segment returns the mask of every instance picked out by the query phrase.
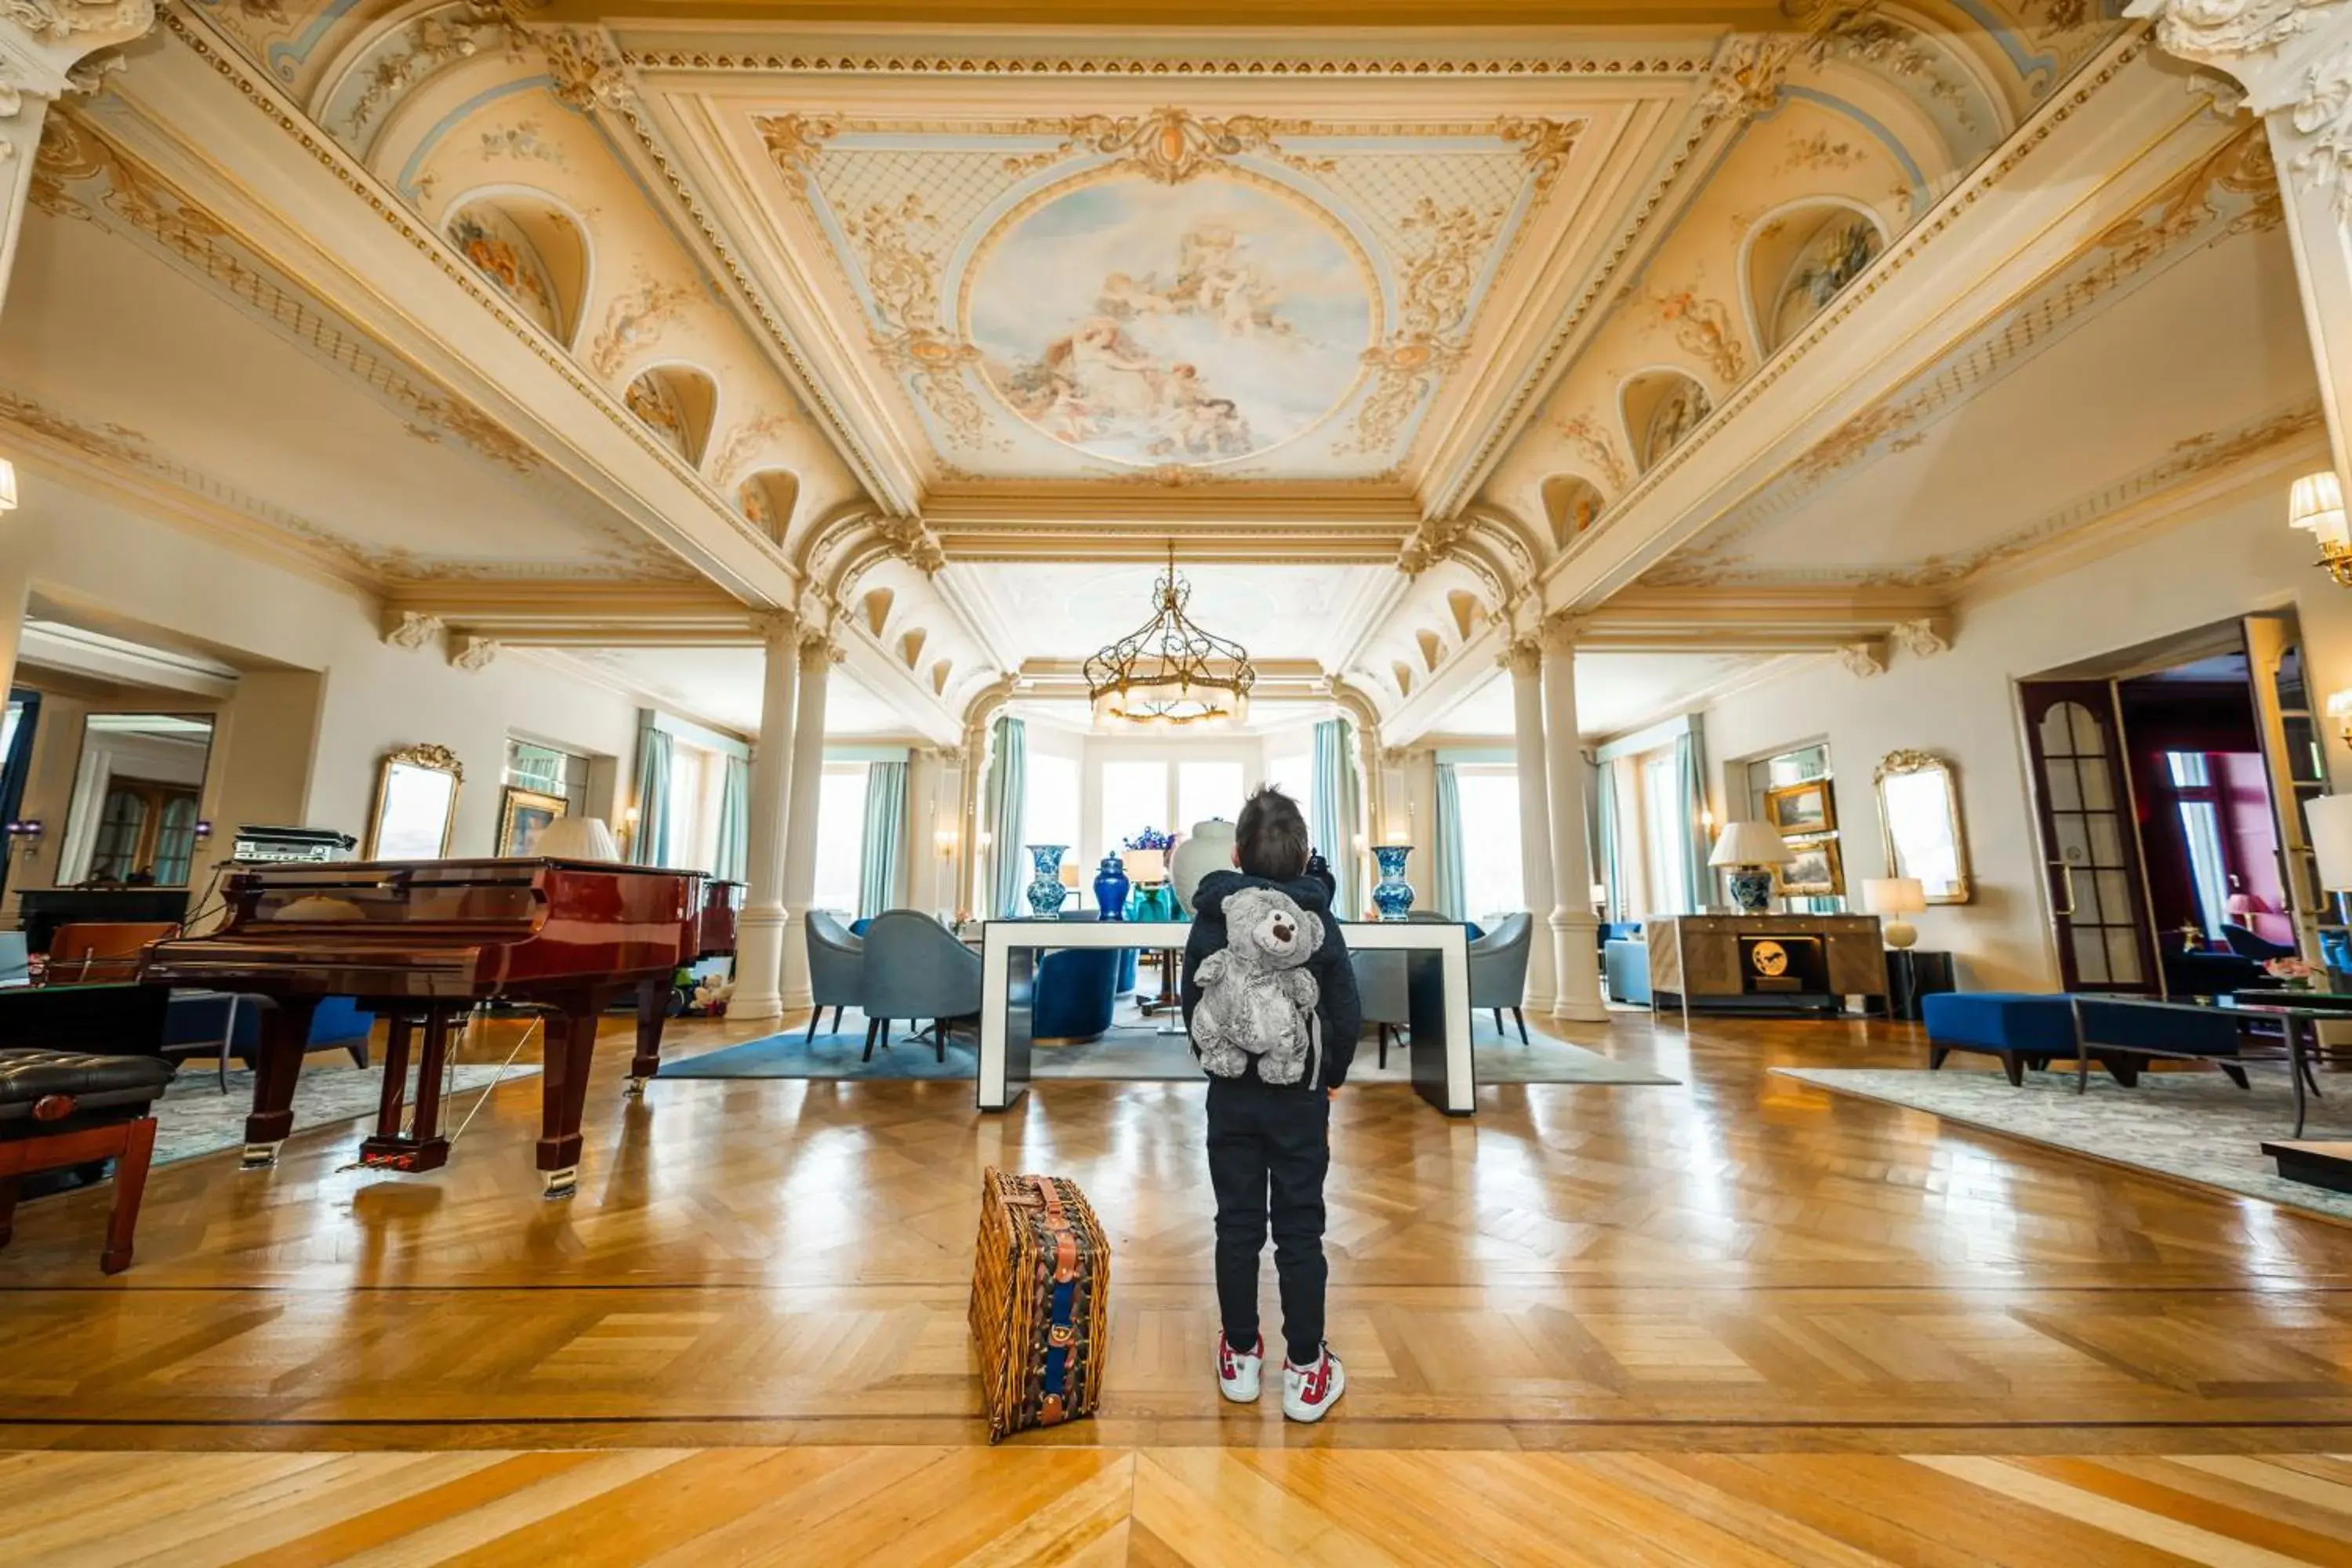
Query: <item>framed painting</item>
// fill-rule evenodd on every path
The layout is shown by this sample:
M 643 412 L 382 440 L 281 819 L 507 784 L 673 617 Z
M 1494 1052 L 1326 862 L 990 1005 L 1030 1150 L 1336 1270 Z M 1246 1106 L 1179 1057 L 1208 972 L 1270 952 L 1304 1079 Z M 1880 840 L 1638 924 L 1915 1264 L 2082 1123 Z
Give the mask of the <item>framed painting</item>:
M 1777 787 L 1767 792 L 1764 800 L 1766 819 L 1785 837 L 1832 831 L 1836 826 L 1832 783 L 1825 778 Z
M 1841 897 L 1844 890 L 1839 844 L 1833 837 L 1815 840 L 1791 843 L 1788 846 L 1796 858 L 1776 869 L 1777 893 L 1782 897 Z
M 537 842 L 549 825 L 567 813 L 567 801 L 562 797 L 547 795 L 508 784 L 504 789 L 499 834 L 499 856 L 509 858 L 529 857 L 537 853 Z

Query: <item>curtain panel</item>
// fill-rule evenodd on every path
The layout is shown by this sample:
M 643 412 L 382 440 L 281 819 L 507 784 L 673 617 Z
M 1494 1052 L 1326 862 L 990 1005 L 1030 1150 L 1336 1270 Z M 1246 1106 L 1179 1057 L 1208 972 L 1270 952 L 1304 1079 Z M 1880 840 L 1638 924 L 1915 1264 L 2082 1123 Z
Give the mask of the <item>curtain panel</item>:
M 1026 884 L 1025 859 L 1021 845 L 1025 803 L 1025 724 L 1018 718 L 1001 716 L 993 723 L 992 763 L 985 796 L 986 828 L 991 837 L 991 913 L 997 918 L 1013 918 L 1023 910 L 1022 894 Z
M 894 907 L 904 854 L 906 796 L 908 764 L 905 762 L 876 762 L 868 764 L 864 822 L 863 857 L 859 914 L 868 918 Z
M 1598 824 L 1598 858 L 1594 863 L 1596 879 L 1607 888 L 1602 917 L 1607 921 L 1624 920 L 1620 852 L 1621 816 L 1618 785 L 1618 766 L 1612 763 L 1603 763 L 1597 767 L 1595 787 Z
M 1360 859 L 1355 842 L 1360 814 L 1351 736 L 1347 720 L 1319 721 L 1314 728 L 1312 795 L 1309 805 L 1309 829 L 1315 846 L 1325 857 L 1338 884 L 1332 909 L 1343 920 L 1352 917 L 1358 906 Z
M 748 800 L 749 763 L 745 759 L 730 754 L 724 757 L 719 819 L 713 873 L 719 879 L 741 881 L 748 876 Z
M 631 861 L 643 866 L 667 866 L 670 851 L 668 824 L 673 742 L 670 734 L 648 723 L 642 729 L 636 765 L 638 822 L 631 845 Z
M 1687 731 L 1675 738 L 1675 760 L 1681 788 L 1679 825 L 1681 835 L 1680 862 L 1684 872 L 1683 910 L 1687 912 L 1703 912 L 1713 900 L 1714 875 L 1707 860 L 1712 848 L 1704 822 L 1706 802 L 1697 738 Z
M 1457 920 L 1469 920 L 1465 878 L 1465 849 L 1456 765 L 1440 761 L 1434 767 L 1435 784 L 1436 836 L 1433 859 L 1433 903 L 1439 911 Z

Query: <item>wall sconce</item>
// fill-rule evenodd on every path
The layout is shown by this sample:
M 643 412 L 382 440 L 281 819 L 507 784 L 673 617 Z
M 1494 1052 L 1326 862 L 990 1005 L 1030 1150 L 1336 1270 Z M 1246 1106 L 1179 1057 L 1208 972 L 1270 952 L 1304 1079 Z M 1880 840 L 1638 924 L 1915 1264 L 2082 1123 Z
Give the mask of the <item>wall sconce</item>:
M 2352 688 L 2330 693 L 2326 700 L 2325 713 L 2348 746 L 2352 746 Z
M 0 458 L 0 514 L 16 510 L 18 504 L 18 496 L 16 473 L 12 461 Z
M 951 827 L 936 830 L 935 842 L 938 852 L 942 858 L 950 857 L 955 853 L 959 837 L 957 830 Z
M 979 847 L 983 850 L 987 850 L 992 847 L 992 832 L 983 829 L 977 834 L 977 843 Z
M 40 843 L 44 831 L 43 824 L 37 819 L 7 822 L 5 832 L 10 853 L 21 852 L 28 860 Z
M 2298 479 L 2291 488 L 2289 526 L 2312 533 L 2319 546 L 2322 559 L 2318 563 L 2340 585 L 2352 586 L 2352 527 L 2347 527 L 2344 499 L 2338 476 L 2331 468 Z
M 213 832 L 213 826 L 208 819 L 200 819 L 194 824 L 193 831 L 195 841 L 200 844 L 208 840 Z

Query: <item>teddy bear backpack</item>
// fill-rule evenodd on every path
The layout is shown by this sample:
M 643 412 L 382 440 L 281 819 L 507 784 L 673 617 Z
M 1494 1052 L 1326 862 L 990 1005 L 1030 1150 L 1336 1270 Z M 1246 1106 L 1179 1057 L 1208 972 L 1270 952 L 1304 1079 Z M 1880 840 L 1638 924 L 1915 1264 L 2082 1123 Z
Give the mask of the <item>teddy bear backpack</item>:
M 1228 944 L 1207 957 L 1194 973 L 1202 993 L 1192 1020 L 1192 1045 L 1207 1073 L 1232 1079 L 1244 1076 L 1254 1058 L 1260 1081 L 1276 1086 L 1319 1081 L 1321 1050 L 1317 1006 L 1320 989 L 1306 965 L 1323 940 L 1322 921 L 1276 888 L 1247 888 L 1228 896 L 1223 903 Z

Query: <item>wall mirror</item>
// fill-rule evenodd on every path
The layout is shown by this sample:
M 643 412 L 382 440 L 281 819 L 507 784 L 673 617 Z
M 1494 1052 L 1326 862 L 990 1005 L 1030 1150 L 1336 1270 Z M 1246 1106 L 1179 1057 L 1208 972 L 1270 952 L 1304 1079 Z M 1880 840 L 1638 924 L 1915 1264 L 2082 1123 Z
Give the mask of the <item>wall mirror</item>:
M 364 853 L 369 859 L 436 858 L 447 855 L 463 769 L 455 753 L 444 746 L 423 744 L 391 752 L 383 761 L 374 811 Z
M 186 886 L 197 847 L 202 795 L 215 722 L 210 715 L 95 712 L 87 715 L 56 880 L 56 886 Z
M 1878 764 L 1874 776 L 1889 876 L 1917 878 L 1930 904 L 1967 903 L 1971 897 L 1969 865 L 1955 774 L 1949 763 L 1929 752 L 1900 750 L 1888 754 Z

